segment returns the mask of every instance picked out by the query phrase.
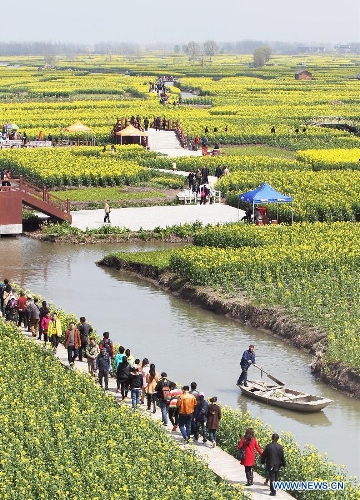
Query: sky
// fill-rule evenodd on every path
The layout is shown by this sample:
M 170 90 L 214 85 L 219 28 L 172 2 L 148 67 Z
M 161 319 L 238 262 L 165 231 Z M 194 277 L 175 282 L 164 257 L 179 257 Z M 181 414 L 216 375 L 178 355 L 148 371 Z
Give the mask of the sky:
M 104 2 L 92 0 L 68 0 L 52 1 L 39 4 L 29 4 L 27 0 L 16 0 L 14 9 L 3 19 L 0 35 L 0 41 L 43 41 L 93 44 L 100 42 L 128 42 L 142 44 L 163 42 L 181 44 L 191 41 L 202 42 L 211 39 L 218 42 L 248 40 L 278 41 L 314 43 L 318 42 L 335 44 L 340 43 L 360 42 L 360 0 L 196 0 L 171 0 L 167 2 L 143 0 L 116 0 Z

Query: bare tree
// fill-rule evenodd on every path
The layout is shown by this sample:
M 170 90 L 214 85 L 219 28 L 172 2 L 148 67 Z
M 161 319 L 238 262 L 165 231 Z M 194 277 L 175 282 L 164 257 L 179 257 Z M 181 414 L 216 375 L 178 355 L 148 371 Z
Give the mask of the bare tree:
M 196 58 L 200 53 L 201 52 L 199 44 L 193 41 L 192 41 L 187 44 L 187 49 L 186 51 L 189 57 L 189 60 L 193 62 L 194 62 Z
M 210 62 L 212 61 L 212 57 L 216 55 L 219 51 L 219 48 L 217 42 L 213 40 L 208 40 L 204 42 L 203 47 L 204 53 L 210 58 Z
M 56 55 L 54 54 L 47 54 L 45 55 L 44 56 L 44 60 L 45 66 L 51 67 L 55 67 L 56 63 Z

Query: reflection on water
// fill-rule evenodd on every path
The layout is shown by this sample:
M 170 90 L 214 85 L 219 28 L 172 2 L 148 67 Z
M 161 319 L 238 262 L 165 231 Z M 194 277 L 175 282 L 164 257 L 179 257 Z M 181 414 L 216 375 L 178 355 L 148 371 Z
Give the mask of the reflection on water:
M 0 238 L 0 275 L 18 282 L 25 288 L 29 288 L 67 310 L 87 317 L 100 334 L 108 329 L 114 341 L 131 348 L 135 355 L 141 358 L 145 356 L 156 363 L 158 371 L 166 371 L 173 380 L 183 383 L 197 382 L 200 389 L 208 396 L 216 395 L 223 404 L 246 411 L 268 423 L 277 431 L 291 431 L 300 444 L 313 444 L 337 462 L 346 464 L 351 474 L 358 475 L 360 468 L 360 401 L 349 398 L 314 380 L 309 369 L 310 357 L 264 332 L 245 327 L 235 321 L 216 315 L 166 293 L 137 277 L 129 274 L 96 266 L 94 262 L 110 251 L 123 250 L 147 250 L 169 246 L 165 244 L 142 243 L 112 244 L 82 246 L 46 244 L 24 238 L 8 239 Z M 239 364 L 242 353 L 251 342 L 256 345 L 257 364 L 294 389 L 331 398 L 335 401 L 321 412 L 304 414 L 269 406 L 242 396 L 236 382 L 240 372 Z M 250 367 L 249 378 L 259 378 L 259 372 Z M 341 436 L 341 448 L 336 444 Z

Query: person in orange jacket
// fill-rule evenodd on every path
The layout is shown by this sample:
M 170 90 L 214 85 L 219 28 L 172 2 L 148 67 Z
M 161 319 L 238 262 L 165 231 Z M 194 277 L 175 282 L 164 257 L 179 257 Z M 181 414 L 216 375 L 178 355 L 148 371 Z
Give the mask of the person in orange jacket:
M 179 409 L 179 428 L 184 439 L 184 443 L 186 444 L 189 442 L 191 430 L 191 423 L 197 402 L 196 397 L 189 392 L 189 386 L 185 385 L 183 388 L 183 393 L 179 396 L 176 404 Z

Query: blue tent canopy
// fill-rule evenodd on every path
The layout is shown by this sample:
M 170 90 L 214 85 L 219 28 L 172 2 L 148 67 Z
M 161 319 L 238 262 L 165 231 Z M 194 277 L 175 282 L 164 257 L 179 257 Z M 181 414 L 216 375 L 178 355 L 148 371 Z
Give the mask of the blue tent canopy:
M 238 213 L 240 201 L 250 203 L 253 205 L 253 210 L 252 219 L 255 220 L 255 205 L 265 203 L 277 203 L 277 221 L 278 219 L 278 203 L 292 203 L 293 199 L 291 197 L 281 193 L 272 188 L 268 183 L 265 183 L 251 191 L 238 195 Z M 293 210 L 292 212 L 291 220 L 293 221 Z
M 271 187 L 268 183 L 265 183 L 253 190 L 243 194 L 239 194 L 239 201 L 255 204 L 266 203 L 283 203 L 281 202 L 289 203 L 293 202 L 292 197 L 282 194 Z

